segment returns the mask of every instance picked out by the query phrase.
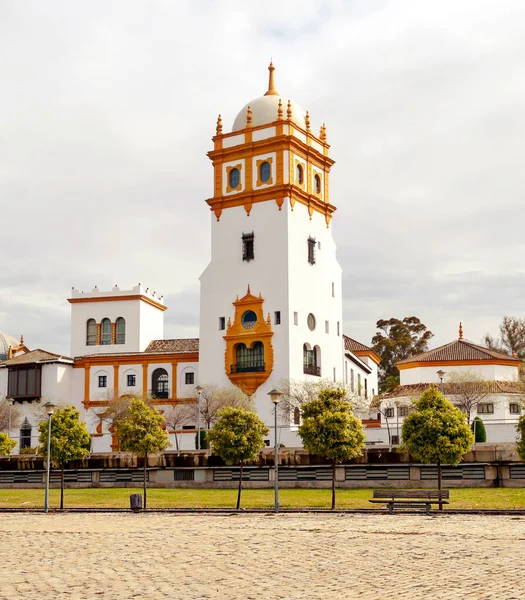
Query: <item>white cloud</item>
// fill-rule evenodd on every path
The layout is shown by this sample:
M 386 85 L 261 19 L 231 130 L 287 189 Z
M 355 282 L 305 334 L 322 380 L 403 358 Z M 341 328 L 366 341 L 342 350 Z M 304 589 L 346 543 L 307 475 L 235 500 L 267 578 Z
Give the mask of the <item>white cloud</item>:
M 249 3 L 238 1 L 163 1 L 19 2 L 8 0 L 0 5 L 0 80 L 4 83 L 0 103 L 0 274 L 0 330 L 25 334 L 28 344 L 67 352 L 67 297 L 70 287 L 129 287 L 140 281 L 164 293 L 170 303 L 166 335 L 197 335 L 198 276 L 209 258 L 209 212 L 204 200 L 212 194 L 212 170 L 206 155 L 219 111 L 228 128 L 240 107 L 265 90 L 268 58 L 274 55 L 278 89 L 310 110 L 314 127 L 326 120 L 335 165 L 331 182 L 331 199 L 338 207 L 333 227 L 345 276 L 345 328 L 352 336 L 369 343 L 376 319 L 417 314 L 436 334 L 436 343 L 452 340 L 462 319 L 468 337 L 477 342 L 487 330 L 495 331 L 503 314 L 520 314 L 524 283 L 522 218 L 525 172 L 522 167 L 525 122 L 522 59 L 525 48 L 525 3 L 514 1 L 308 1 Z

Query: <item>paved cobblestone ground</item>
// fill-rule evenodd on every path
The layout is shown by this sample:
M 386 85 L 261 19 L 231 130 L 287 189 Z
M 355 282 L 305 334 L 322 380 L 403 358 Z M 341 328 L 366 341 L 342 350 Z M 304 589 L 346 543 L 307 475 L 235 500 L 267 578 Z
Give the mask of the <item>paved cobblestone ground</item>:
M 395 515 L 222 515 L 218 516 L 103 514 L 1 514 L 0 519 L 0 599 L 42 600 L 145 599 L 310 599 L 445 599 L 524 600 L 525 588 L 522 566 L 525 562 L 525 517 L 510 517 Z

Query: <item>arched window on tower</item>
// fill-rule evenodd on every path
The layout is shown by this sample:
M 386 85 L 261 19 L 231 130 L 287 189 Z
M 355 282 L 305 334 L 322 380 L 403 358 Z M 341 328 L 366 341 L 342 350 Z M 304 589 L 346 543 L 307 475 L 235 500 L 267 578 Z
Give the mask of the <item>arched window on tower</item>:
M 265 368 L 264 357 L 264 347 L 263 343 L 258 341 L 254 343 L 250 349 L 243 343 L 238 344 L 235 352 L 236 360 L 236 364 L 231 366 L 231 373 L 254 372 L 263 372 Z
M 97 341 L 97 328 L 95 319 L 89 319 L 86 324 L 86 345 L 90 346 L 92 345 L 96 345 Z
M 314 179 L 314 187 L 316 195 L 321 193 L 321 179 L 319 175 L 317 174 L 315 174 Z
M 304 181 L 304 172 L 303 167 L 301 164 L 297 164 L 296 169 L 296 180 L 299 185 L 302 185 Z
M 158 398 L 169 398 L 169 382 L 168 375 L 165 369 L 161 368 L 158 368 L 153 371 L 152 378 L 152 385 L 151 396 Z
M 125 344 L 125 343 L 126 331 L 125 333 L 126 325 L 125 320 L 123 317 L 119 317 L 116 321 L 116 344 Z
M 111 345 L 112 341 L 112 326 L 111 322 L 109 318 L 104 318 L 101 323 L 101 345 Z
M 311 348 L 309 344 L 303 344 L 303 372 L 310 375 L 321 376 L 321 371 L 318 359 L 318 347 Z

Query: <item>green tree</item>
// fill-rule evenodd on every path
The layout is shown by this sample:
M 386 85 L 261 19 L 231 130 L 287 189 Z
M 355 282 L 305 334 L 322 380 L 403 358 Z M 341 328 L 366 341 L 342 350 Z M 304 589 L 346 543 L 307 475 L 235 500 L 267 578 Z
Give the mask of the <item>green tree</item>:
M 160 452 L 164 451 L 169 445 L 169 438 L 167 433 L 163 428 L 164 419 L 160 413 L 149 406 L 141 398 L 131 398 L 126 415 L 118 420 L 115 427 L 119 448 L 121 450 L 130 452 L 143 459 L 143 479 L 144 509 L 147 509 L 147 460 L 149 454 Z
M 80 421 L 80 412 L 72 406 L 66 406 L 55 411 L 51 419 L 51 430 L 50 459 L 53 465 L 60 468 L 61 474 L 60 509 L 64 509 L 64 473 L 65 465 L 71 461 L 80 460 L 88 454 L 91 446 L 91 439 L 85 423 Z M 42 455 L 47 458 L 48 419 L 39 423 L 39 442 Z
M 228 463 L 240 464 L 239 482 L 236 509 L 240 508 L 243 468 L 245 462 L 249 460 L 255 460 L 262 449 L 265 445 L 264 438 L 269 432 L 268 428 L 255 412 L 243 408 L 223 407 L 217 414 L 217 420 L 208 434 L 208 440 L 210 441 L 213 453 L 217 454 Z
M 317 398 L 302 405 L 302 423 L 299 428 L 299 434 L 307 451 L 332 460 L 332 497 L 331 508 L 335 509 L 335 478 L 336 464 L 360 456 L 365 438 L 361 421 L 353 415 L 352 408 L 349 402 L 345 400 L 345 390 L 341 388 L 328 388 L 321 391 Z
M 458 464 L 474 442 L 474 437 L 465 420 L 465 416 L 444 397 L 435 386 L 431 386 L 414 402 L 415 410 L 405 418 L 402 428 L 402 441 L 401 450 L 409 452 L 413 457 L 424 463 L 438 464 L 438 489 L 442 490 L 442 464 L 452 465 Z
M 520 416 L 520 417 L 516 425 L 516 429 L 518 434 L 517 439 L 517 450 L 518 454 L 522 460 L 525 460 L 525 414 Z
M 9 456 L 16 445 L 16 441 L 12 439 L 5 433 L 0 433 L 0 456 Z
M 483 422 L 480 417 L 475 417 L 471 425 L 471 429 L 474 435 L 476 443 L 482 443 L 486 442 L 487 436 L 485 427 Z
M 434 334 L 416 317 L 406 317 L 402 320 L 395 318 L 377 321 L 376 326 L 378 330 L 372 339 L 372 349 L 382 358 L 379 367 L 379 392 L 384 392 L 391 388 L 395 380 L 400 375 L 396 366 L 397 362 L 428 350 L 428 343 Z
M 521 319 L 513 317 L 504 316 L 499 327 L 500 333 L 500 338 L 494 338 L 491 334 L 487 333 L 484 338 L 484 343 L 489 348 L 510 355 L 514 354 L 520 358 L 525 359 L 525 319 Z

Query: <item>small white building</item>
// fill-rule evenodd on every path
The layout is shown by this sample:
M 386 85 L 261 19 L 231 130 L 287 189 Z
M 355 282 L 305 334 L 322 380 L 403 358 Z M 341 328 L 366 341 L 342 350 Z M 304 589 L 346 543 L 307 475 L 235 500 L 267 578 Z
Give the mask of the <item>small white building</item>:
M 413 400 L 420 396 L 423 391 L 432 385 L 440 387 L 447 399 L 467 413 L 466 418 L 470 423 L 477 416 L 483 421 L 487 435 L 487 442 L 513 442 L 516 438 L 515 426 L 522 410 L 523 385 L 519 381 L 519 370 L 522 364 L 521 359 L 488 349 L 463 339 L 463 331 L 460 323 L 459 338 L 450 343 L 401 361 L 397 365 L 400 372 L 400 385 L 392 391 L 381 396 L 380 413 L 381 424 L 380 437 L 382 442 L 395 444 L 400 442 L 403 419 L 410 413 Z M 469 373 L 480 390 L 474 394 L 468 383 Z M 458 374 L 463 383 L 458 383 L 453 374 Z

